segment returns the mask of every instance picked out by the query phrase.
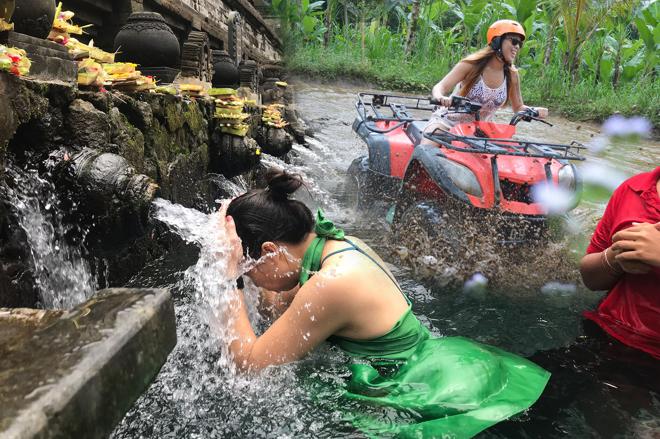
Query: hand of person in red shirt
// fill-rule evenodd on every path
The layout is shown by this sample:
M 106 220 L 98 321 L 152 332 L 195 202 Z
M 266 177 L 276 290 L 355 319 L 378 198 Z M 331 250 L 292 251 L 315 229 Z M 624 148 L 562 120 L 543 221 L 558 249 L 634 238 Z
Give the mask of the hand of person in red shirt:
M 630 263 L 645 264 L 648 268 L 646 272 L 652 267 L 660 267 L 660 223 L 653 224 L 645 223 L 634 223 L 632 227 L 626 229 L 618 232 L 614 235 L 612 239 L 614 243 L 611 247 L 616 254 L 615 259 L 626 272 L 626 264 Z

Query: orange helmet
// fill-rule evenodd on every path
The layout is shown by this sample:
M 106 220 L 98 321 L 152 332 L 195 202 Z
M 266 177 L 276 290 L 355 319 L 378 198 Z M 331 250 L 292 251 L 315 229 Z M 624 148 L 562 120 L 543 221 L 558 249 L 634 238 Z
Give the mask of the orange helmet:
M 521 35 L 524 40 L 526 36 L 524 29 L 521 24 L 516 21 L 512 20 L 508 20 L 499 20 L 495 22 L 488 28 L 487 35 L 487 43 L 491 45 L 491 43 L 495 37 L 500 37 L 505 34 L 509 33 L 513 33 Z

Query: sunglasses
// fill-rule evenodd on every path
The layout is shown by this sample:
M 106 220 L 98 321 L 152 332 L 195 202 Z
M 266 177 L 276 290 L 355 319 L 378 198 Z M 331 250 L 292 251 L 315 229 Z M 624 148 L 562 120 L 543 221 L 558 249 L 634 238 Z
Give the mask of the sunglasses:
M 509 36 L 505 38 L 510 41 L 513 46 L 517 46 L 520 48 L 524 47 L 523 46 L 523 40 L 517 37 L 516 37 Z

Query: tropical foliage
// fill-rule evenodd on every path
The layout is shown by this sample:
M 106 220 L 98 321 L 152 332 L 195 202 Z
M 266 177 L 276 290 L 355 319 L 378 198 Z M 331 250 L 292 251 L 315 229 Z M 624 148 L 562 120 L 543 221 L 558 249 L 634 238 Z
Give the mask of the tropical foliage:
M 523 91 L 527 99 L 550 101 L 566 112 L 589 117 L 603 118 L 615 111 L 648 115 L 657 127 L 660 110 L 656 80 L 659 72 L 657 51 L 660 44 L 660 4 L 655 0 L 333 0 L 311 2 L 307 0 L 272 0 L 273 9 L 282 19 L 287 44 L 289 65 L 292 69 L 334 77 L 354 76 L 376 82 L 384 86 L 414 91 L 426 91 L 462 57 L 484 45 L 486 30 L 493 21 L 503 18 L 515 19 L 524 25 L 529 36 L 516 61 L 523 76 Z

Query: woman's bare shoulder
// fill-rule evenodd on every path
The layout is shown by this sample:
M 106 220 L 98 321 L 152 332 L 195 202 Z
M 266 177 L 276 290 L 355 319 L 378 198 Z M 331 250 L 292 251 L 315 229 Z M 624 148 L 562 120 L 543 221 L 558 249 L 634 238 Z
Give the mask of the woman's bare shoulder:
M 469 63 L 465 61 L 460 61 L 454 66 L 453 70 L 458 71 L 456 72 L 466 73 L 470 71 L 474 68 L 474 65 Z

